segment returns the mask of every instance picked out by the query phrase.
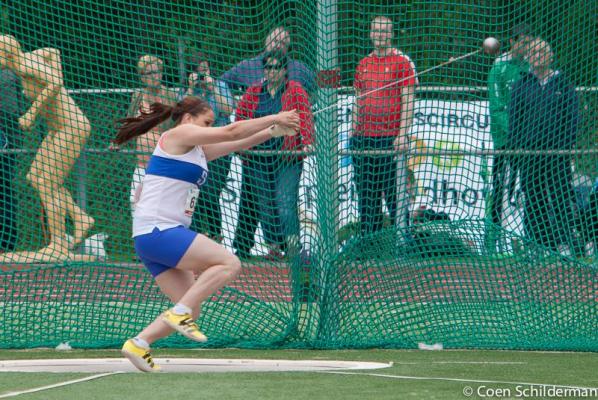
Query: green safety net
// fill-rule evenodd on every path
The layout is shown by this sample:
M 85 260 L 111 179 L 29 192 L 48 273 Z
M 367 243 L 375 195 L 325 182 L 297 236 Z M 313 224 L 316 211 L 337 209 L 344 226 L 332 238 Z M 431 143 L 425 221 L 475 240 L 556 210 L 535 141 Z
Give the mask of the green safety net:
M 0 135 L 0 348 L 52 347 L 64 342 L 79 348 L 120 346 L 170 305 L 136 255 L 132 235 L 132 212 L 146 165 L 160 134 L 173 126 L 170 120 L 123 146 L 113 146 L 118 119 L 137 116 L 154 102 L 173 105 L 187 95 L 203 96 L 213 108 L 215 126 L 291 108 L 301 109 L 302 123 L 298 138 L 271 139 L 251 150 L 210 162 L 208 182 L 200 191 L 190 227 L 237 253 L 244 267 L 239 277 L 204 302 L 198 322 L 210 341 L 200 345 L 175 334 L 157 342 L 157 346 L 321 347 L 413 347 L 440 344 L 447 348 L 598 350 L 598 285 L 597 242 L 598 194 L 596 1 L 364 1 L 168 1 L 20 0 L 0 3 L 1 118 Z M 497 54 L 481 51 L 482 41 L 490 35 L 502 41 Z

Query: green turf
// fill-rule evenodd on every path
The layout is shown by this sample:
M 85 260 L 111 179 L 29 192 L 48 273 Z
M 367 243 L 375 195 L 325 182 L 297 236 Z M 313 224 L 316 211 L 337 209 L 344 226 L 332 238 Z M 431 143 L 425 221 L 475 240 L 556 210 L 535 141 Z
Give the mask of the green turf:
M 266 400 L 299 399 L 313 400 L 318 399 L 465 399 L 462 393 L 464 386 L 478 387 L 480 383 L 400 379 L 362 375 L 335 375 L 319 373 L 276 373 L 126 374 L 112 376 L 70 386 L 23 396 L 24 399 L 142 399 L 189 398 L 210 399 L 261 399 Z M 598 388 L 598 353 L 555 353 L 492 351 L 460 351 L 358 350 L 335 351 L 295 350 L 185 350 L 159 349 L 154 352 L 156 357 L 304 359 L 372 361 L 395 363 L 391 368 L 362 372 L 366 374 L 402 375 L 416 377 L 434 377 L 566 385 Z M 17 389 L 31 388 L 88 375 L 83 374 L 16 373 L 0 373 L 0 394 Z M 0 350 L 0 359 L 69 358 L 92 357 L 118 357 L 118 351 L 106 350 L 58 352 L 53 350 L 28 350 L 20 351 Z M 506 384 L 485 384 L 492 388 L 508 388 L 515 394 L 515 386 Z M 491 363 L 517 363 L 513 364 L 495 364 Z

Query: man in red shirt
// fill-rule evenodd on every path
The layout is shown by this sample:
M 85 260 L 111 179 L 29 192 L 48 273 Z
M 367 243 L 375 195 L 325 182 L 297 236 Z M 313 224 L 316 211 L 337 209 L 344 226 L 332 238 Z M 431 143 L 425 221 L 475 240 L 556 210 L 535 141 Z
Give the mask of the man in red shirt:
M 396 150 L 396 154 L 354 154 L 353 159 L 362 235 L 380 230 L 383 226 L 382 198 L 384 198 L 392 220 L 400 228 L 405 228 L 407 221 L 408 205 L 406 151 L 408 147 L 408 134 L 412 121 L 415 86 L 418 82 L 415 73 L 415 66 L 408 56 L 392 46 L 393 32 L 393 23 L 388 17 L 375 17 L 371 24 L 370 37 L 375 51 L 362 59 L 357 67 L 354 82 L 356 101 L 353 110 L 353 133 L 351 139 L 351 149 L 355 151 Z

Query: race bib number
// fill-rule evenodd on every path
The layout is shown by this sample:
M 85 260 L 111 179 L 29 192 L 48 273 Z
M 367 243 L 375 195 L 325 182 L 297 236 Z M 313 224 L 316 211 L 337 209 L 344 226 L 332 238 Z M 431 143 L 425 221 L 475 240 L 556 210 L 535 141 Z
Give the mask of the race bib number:
M 187 198 L 185 204 L 185 215 L 190 217 L 193 215 L 197 200 L 199 193 L 199 189 L 197 188 L 189 188 Z

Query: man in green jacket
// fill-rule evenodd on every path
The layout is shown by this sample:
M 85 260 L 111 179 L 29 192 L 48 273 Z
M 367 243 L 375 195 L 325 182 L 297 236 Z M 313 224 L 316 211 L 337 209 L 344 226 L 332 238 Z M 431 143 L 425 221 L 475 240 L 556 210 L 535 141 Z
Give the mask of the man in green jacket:
M 514 85 L 529 68 L 524 60 L 525 45 L 533 38 L 529 26 L 525 24 L 521 24 L 514 27 L 510 41 L 511 50 L 499 56 L 495 61 L 490 71 L 488 79 L 489 107 L 491 122 L 491 133 L 495 150 L 504 150 L 509 148 L 507 141 L 508 133 L 508 106 L 511 95 L 511 90 Z M 501 154 L 496 154 L 494 158 L 492 176 L 492 190 L 489 197 L 487 209 L 490 215 L 492 224 L 486 233 L 488 250 L 493 253 L 497 251 L 497 227 L 501 227 L 502 223 L 503 200 L 506 187 L 511 198 L 514 192 L 518 169 L 517 164 L 517 157 Z M 502 247 L 502 242 L 498 241 L 499 247 Z

